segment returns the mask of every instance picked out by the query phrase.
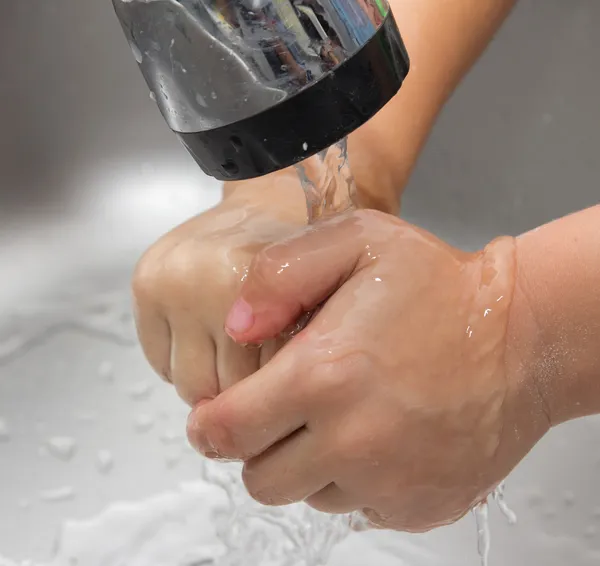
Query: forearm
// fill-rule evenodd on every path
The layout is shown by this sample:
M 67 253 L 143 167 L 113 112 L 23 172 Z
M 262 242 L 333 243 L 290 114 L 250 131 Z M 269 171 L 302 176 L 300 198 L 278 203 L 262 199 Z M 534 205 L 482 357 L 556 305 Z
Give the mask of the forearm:
M 351 161 L 355 177 L 365 196 L 376 203 L 380 200 L 397 208 L 405 185 L 435 121 L 442 107 L 457 85 L 481 54 L 503 22 L 515 2 L 510 0 L 389 0 L 411 60 L 411 67 L 408 77 L 396 97 L 372 119 L 350 137 Z
M 509 352 L 523 378 L 530 379 L 536 385 L 552 425 L 585 415 L 600 413 L 600 205 L 558 220 L 520 237 L 517 242 L 517 282 L 514 295 L 509 333 Z
M 404 39 L 411 59 L 411 69 L 404 85 L 394 99 L 366 124 L 349 137 L 349 154 L 353 173 L 358 187 L 361 206 L 396 213 L 403 189 L 434 122 L 441 108 L 458 83 L 487 45 L 516 0 L 391 0 L 391 6 Z M 270 190 L 278 173 L 264 178 L 260 183 L 225 185 L 225 198 L 234 191 Z

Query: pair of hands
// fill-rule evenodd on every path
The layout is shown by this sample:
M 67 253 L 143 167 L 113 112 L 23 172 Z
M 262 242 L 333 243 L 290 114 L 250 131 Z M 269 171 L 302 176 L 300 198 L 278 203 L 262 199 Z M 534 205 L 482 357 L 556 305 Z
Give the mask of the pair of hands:
M 157 372 L 174 384 L 181 397 L 193 407 L 187 431 L 192 444 L 208 457 L 244 460 L 244 481 L 252 497 L 265 504 L 278 505 L 302 501 L 321 511 L 337 513 L 361 510 L 375 526 L 419 532 L 457 520 L 488 495 L 548 429 L 536 388 L 519 374 L 509 348 L 511 303 L 515 284 L 515 242 L 509 238 L 498 240 L 476 255 L 460 252 L 425 232 L 390 215 L 364 210 L 304 227 L 301 207 L 282 207 L 234 195 L 219 206 L 166 235 L 141 261 L 134 280 L 139 335 L 146 355 Z M 303 313 L 323 304 L 306 329 L 283 347 L 280 334 Z M 294 177 L 283 177 L 279 181 L 299 192 Z M 262 344 L 262 348 L 247 348 L 242 344 Z

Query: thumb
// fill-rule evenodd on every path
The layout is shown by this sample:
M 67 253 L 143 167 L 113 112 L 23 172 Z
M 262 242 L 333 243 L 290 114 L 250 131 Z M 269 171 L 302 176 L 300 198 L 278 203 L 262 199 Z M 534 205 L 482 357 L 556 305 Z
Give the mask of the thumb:
M 328 220 L 309 227 L 292 237 L 264 249 L 255 256 L 238 298 L 232 307 L 226 321 L 226 332 L 238 343 L 254 343 L 273 338 L 297 321 L 300 316 L 314 308 L 325 300 L 352 274 L 360 260 L 362 247 L 359 242 L 362 230 L 356 213 Z

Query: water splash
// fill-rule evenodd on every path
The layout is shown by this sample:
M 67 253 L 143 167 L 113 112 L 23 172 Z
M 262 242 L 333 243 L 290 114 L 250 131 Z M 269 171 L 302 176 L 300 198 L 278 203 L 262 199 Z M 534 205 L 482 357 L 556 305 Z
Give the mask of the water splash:
M 481 561 L 481 566 L 488 566 L 489 562 L 489 556 L 491 545 L 491 534 L 489 524 L 489 502 L 490 496 L 487 499 L 476 506 L 473 510 L 475 518 L 477 530 L 477 541 L 478 551 Z M 511 526 L 517 523 L 517 515 L 510 509 L 505 501 L 504 492 L 505 494 L 505 482 L 501 482 L 498 486 L 492 493 L 491 497 L 496 503 L 499 509 Z
M 498 486 L 493 493 L 493 498 L 501 512 L 504 516 L 510 525 L 515 525 L 517 522 L 517 517 L 514 511 L 510 509 L 505 500 L 504 494 L 505 492 L 505 482 L 501 482 Z
M 489 523 L 489 508 L 487 500 L 480 503 L 472 510 L 475 517 L 477 532 L 477 547 L 482 566 L 488 566 L 489 560 L 489 555 L 491 543 L 491 537 Z
M 252 500 L 247 494 L 240 477 L 240 466 L 203 462 L 200 480 L 183 484 L 177 490 L 159 494 L 138 502 L 112 504 L 97 516 L 86 520 L 68 521 L 62 526 L 52 558 L 43 566 L 65 566 L 76 564 L 95 566 L 122 564 L 129 566 L 162 566 L 166 563 L 181 566 L 237 566 L 244 564 L 267 566 L 324 566 L 329 560 L 332 549 L 352 532 L 348 516 L 331 516 L 317 512 L 302 504 L 281 508 L 264 507 Z M 14 563 L 0 559 L 0 566 L 18 566 Z

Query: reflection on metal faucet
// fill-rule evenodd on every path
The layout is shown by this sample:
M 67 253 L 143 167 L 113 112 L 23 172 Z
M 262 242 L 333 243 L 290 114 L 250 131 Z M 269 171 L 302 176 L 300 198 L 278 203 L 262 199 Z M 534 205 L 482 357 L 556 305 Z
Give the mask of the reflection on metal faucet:
M 256 114 L 289 97 L 321 78 L 333 68 L 347 60 L 370 39 L 382 23 L 388 8 L 386 0 L 302 0 L 295 2 L 287 0 L 112 0 L 129 41 L 142 56 L 140 66 L 165 118 L 173 130 L 179 132 L 194 132 L 229 124 Z M 382 14 L 376 2 L 385 9 Z

